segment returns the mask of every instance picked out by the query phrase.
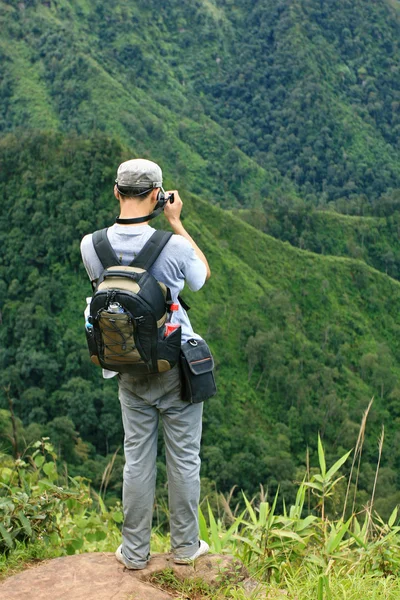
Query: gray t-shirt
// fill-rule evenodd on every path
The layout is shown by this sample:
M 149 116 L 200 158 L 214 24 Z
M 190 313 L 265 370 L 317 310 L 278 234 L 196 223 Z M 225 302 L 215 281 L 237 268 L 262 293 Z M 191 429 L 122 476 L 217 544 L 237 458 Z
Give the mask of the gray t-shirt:
M 188 240 L 181 236 L 174 234 L 170 239 L 149 271 L 157 280 L 168 286 L 171 292 L 173 302 L 178 303 L 178 296 L 182 290 L 186 281 L 191 291 L 197 291 L 204 285 L 206 278 L 206 268 L 204 264 L 196 254 L 194 249 Z M 107 231 L 108 238 L 122 265 L 128 265 L 139 252 L 155 230 L 148 225 L 140 225 L 130 226 L 114 224 Z M 103 272 L 103 268 L 94 249 L 92 238 L 92 234 L 87 234 L 81 242 L 81 252 L 85 268 L 91 281 L 97 280 Z M 182 344 L 192 337 L 199 340 L 200 336 L 194 333 L 186 311 L 179 303 L 179 310 L 172 313 L 171 322 L 180 324 L 182 333 Z

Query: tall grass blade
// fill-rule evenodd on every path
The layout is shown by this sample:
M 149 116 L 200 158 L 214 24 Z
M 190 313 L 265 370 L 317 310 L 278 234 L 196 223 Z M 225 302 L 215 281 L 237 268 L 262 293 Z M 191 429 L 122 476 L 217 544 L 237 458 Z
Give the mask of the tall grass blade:
M 258 525 L 258 519 L 256 514 L 251 504 L 244 493 L 243 491 L 242 493 L 246 506 L 247 510 L 252 521 L 254 525 Z
M 323 575 L 320 575 L 318 580 L 317 599 L 318 600 L 324 600 L 324 584 Z
M 270 529 L 274 520 L 275 511 L 279 493 L 279 488 L 278 488 L 272 505 L 268 516 L 267 523 L 267 528 Z
M 199 507 L 198 511 L 199 523 L 199 528 L 200 538 L 210 545 L 210 541 L 206 521 L 203 513 L 200 507 Z
M 324 451 L 321 439 L 319 433 L 318 435 L 318 455 L 321 474 L 324 479 L 325 479 L 326 475 L 326 464 Z
M 106 515 L 107 513 L 108 512 L 104 502 L 100 495 L 98 494 L 93 490 L 92 489 L 92 493 L 95 498 L 97 501 L 102 515 Z
M 223 549 L 229 542 L 230 542 L 234 539 L 233 536 L 236 532 L 238 529 L 243 520 L 243 517 L 246 511 L 242 511 L 244 512 L 238 517 L 237 517 L 235 521 L 225 533 L 221 538 L 221 545 Z
M 355 464 L 358 457 L 358 465 L 357 474 L 353 499 L 352 513 L 354 513 L 355 502 L 361 459 L 362 450 L 364 441 L 366 426 L 367 419 L 375 397 L 372 397 L 363 415 L 361 422 L 358 436 L 355 449 L 352 463 L 349 476 L 348 481 L 342 515 L 342 520 L 344 520 L 347 507 L 348 500 Z
M 267 502 L 261 502 L 259 508 L 259 519 L 260 525 L 264 526 L 266 524 L 267 518 L 269 511 L 269 503 Z
M 384 429 L 384 425 L 382 425 L 382 432 L 379 440 L 378 449 L 378 460 L 375 475 L 372 493 L 370 507 L 370 513 L 369 524 L 371 523 L 375 496 L 377 482 L 382 454 L 384 439 L 384 435 L 385 431 Z
M 392 512 L 389 518 L 388 523 L 389 527 L 392 528 L 397 518 L 398 512 L 398 507 L 396 506 L 394 510 Z
M 216 553 L 220 553 L 222 549 L 219 533 L 218 527 L 212 511 L 210 506 L 208 503 L 208 511 L 210 527 L 211 535 L 211 543 Z

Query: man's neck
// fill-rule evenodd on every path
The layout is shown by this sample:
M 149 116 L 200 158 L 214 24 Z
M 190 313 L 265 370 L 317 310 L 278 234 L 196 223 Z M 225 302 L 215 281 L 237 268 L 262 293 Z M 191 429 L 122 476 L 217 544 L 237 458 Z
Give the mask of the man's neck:
M 120 201 L 120 213 L 119 218 L 124 219 L 136 218 L 141 217 L 147 216 L 153 212 L 153 208 L 152 204 L 150 200 L 126 200 Z M 138 226 L 148 224 L 149 221 L 143 221 L 145 222 L 130 224 L 123 225 L 127 226 Z

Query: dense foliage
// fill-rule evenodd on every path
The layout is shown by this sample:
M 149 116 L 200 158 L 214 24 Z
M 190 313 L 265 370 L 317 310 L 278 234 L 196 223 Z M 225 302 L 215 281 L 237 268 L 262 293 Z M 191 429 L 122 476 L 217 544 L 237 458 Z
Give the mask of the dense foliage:
M 304 470 L 304 445 L 311 447 L 311 463 L 315 460 L 315 441 L 318 430 L 323 434 L 330 456 L 354 445 L 359 420 L 371 396 L 376 396 L 364 453 L 365 466 L 359 484 L 365 495 L 371 491 L 377 439 L 382 421 L 385 425 L 392 453 L 384 455 L 377 503 L 385 515 L 398 500 L 400 448 L 397 427 L 399 415 L 399 325 L 400 284 L 362 262 L 308 253 L 265 235 L 229 213 L 187 193 L 184 211 L 185 223 L 208 256 L 214 274 L 202 292 L 189 297 L 195 328 L 207 338 L 216 354 L 219 395 L 205 406 L 203 450 L 203 489 L 228 491 L 234 484 L 252 494 L 262 482 L 273 496 L 279 484 L 284 497 L 293 497 L 295 480 Z M 2 324 L 0 331 L 0 378 L 1 428 L 5 438 L 14 438 L 7 410 L 11 401 L 18 423 L 19 446 L 49 434 L 61 458 L 67 462 L 70 474 L 90 477 L 98 489 L 112 454 L 122 446 L 122 431 L 115 383 L 102 381 L 99 370 L 89 363 L 84 342 L 82 312 L 90 287 L 79 256 L 79 239 L 88 231 L 112 223 L 116 206 L 112 195 L 113 167 L 127 152 L 119 143 L 100 133 L 86 138 L 56 134 L 6 135 L 0 145 L 0 190 L 3 197 L 0 216 L 2 254 L 0 269 Z M 120 495 L 122 454 L 119 449 L 107 486 L 115 500 Z M 160 459 L 158 500 L 165 498 L 165 469 Z
M 220 495 L 214 508 L 205 500 L 199 510 L 200 536 L 209 543 L 211 552 L 232 554 L 240 559 L 250 572 L 257 587 L 252 590 L 251 598 L 265 598 L 266 587 L 270 598 L 301 598 L 305 600 L 341 600 L 344 593 L 355 600 L 395 600 L 399 593 L 400 551 L 400 528 L 396 523 L 398 512 L 397 507 L 385 521 L 374 512 L 374 491 L 367 507 L 357 514 L 351 513 L 335 518 L 327 518 L 326 507 L 336 503 L 337 495 L 341 496 L 341 469 L 352 453 L 348 451 L 333 464 L 327 464 L 322 443 L 318 438 L 318 466 L 311 477 L 309 472 L 297 488 L 295 498 L 280 512 L 278 508 L 278 493 L 271 503 L 265 497 L 263 490 L 251 500 L 242 493 L 243 510 L 238 512 L 230 496 Z M 0 528 L 0 574 L 7 575 L 26 566 L 32 560 L 91 551 L 113 551 L 120 540 L 119 525 L 122 519 L 120 505 L 107 510 L 100 496 L 94 494 L 82 478 L 68 478 L 57 471 L 57 456 L 48 440 L 42 439 L 27 449 L 22 458 L 15 460 L 0 453 L 0 506 L 3 518 Z M 153 586 L 193 600 L 214 600 L 226 598 L 246 600 L 249 590 L 243 587 L 243 569 L 238 567 L 220 574 L 210 586 L 200 580 L 177 579 L 172 568 L 154 573 L 149 580 Z M 153 530 L 151 545 L 153 551 L 169 551 L 169 536 Z M 353 465 L 363 447 L 361 442 L 353 454 Z M 348 483 L 358 475 L 352 469 Z
M 112 223 L 117 209 L 111 191 L 118 162 L 139 154 L 161 162 L 168 187 L 180 187 L 185 202 L 184 221 L 210 259 L 213 276 L 202 293 L 192 297 L 192 319 L 198 331 L 208 339 L 216 355 L 219 395 L 205 407 L 202 472 L 204 494 L 237 486 L 252 495 L 262 482 L 271 498 L 280 484 L 283 498 L 293 498 L 296 478 L 303 477 L 307 444 L 312 465 L 316 460 L 316 433 L 322 432 L 329 456 L 337 456 L 354 445 L 359 420 L 371 397 L 375 396 L 364 453 L 359 498 L 361 506 L 371 492 L 379 426 L 384 423 L 391 452 L 383 455 L 377 506 L 386 517 L 400 498 L 400 443 L 399 330 L 400 278 L 399 215 L 400 162 L 399 137 L 399 17 L 396 1 L 293 0 L 199 0 L 195 2 L 128 0 L 26 0 L 18 3 L 0 0 L 0 197 L 0 432 L 4 451 L 16 454 L 41 435 L 49 436 L 72 476 L 87 475 L 99 489 L 108 464 L 114 465 L 107 478 L 108 503 L 120 497 L 122 474 L 122 429 L 115 381 L 105 383 L 88 359 L 82 329 L 84 298 L 91 293 L 78 250 L 83 234 Z M 160 455 L 158 496 L 161 503 L 166 497 L 166 475 Z M 236 210 L 223 212 L 217 205 Z
M 263 209 L 242 209 L 234 211 L 237 215 L 253 226 L 283 241 L 287 241 L 299 248 L 326 255 L 344 256 L 362 260 L 379 270 L 395 278 L 400 280 L 400 213 L 399 209 L 400 195 L 391 194 L 376 205 L 376 212 L 383 216 L 375 217 L 364 217 L 345 215 L 333 211 L 319 210 L 309 204 L 301 203 L 277 206 L 269 205 Z
M 4 35 L 0 41 L 1 69 L 1 98 L 0 131 L 9 131 L 19 126 L 71 130 L 83 133 L 98 129 L 122 136 L 138 154 L 149 154 L 162 161 L 176 179 L 198 193 L 206 191 L 225 204 L 261 205 L 266 197 L 306 197 L 315 204 L 366 194 L 371 202 L 392 188 L 400 188 L 400 114 L 399 61 L 400 19 L 397 0 L 328 0 L 217 0 L 209 1 L 111 0 L 73 0 L 12 2 L 0 1 L 0 21 Z
M 399 188 L 400 90 L 400 19 L 395 7 L 386 0 L 367 2 L 363 0 L 258 0 L 242 0 L 235 3 L 236 10 L 230 11 L 231 2 L 221 2 L 225 15 L 229 15 L 232 24 L 230 42 L 221 62 L 219 76 L 207 84 L 206 91 L 213 99 L 208 105 L 211 114 L 233 132 L 239 147 L 263 165 L 270 165 L 295 182 L 303 195 L 311 197 L 317 203 L 364 193 L 371 198 L 379 196 L 390 188 Z

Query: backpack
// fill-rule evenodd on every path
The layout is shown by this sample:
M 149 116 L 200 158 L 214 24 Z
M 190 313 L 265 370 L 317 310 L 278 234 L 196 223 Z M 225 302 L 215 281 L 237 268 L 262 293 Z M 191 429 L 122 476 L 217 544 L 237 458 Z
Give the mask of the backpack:
M 90 305 L 90 314 L 86 323 L 86 335 L 92 362 L 108 370 L 138 375 L 168 371 L 178 362 L 181 348 L 181 327 L 165 336 L 165 325 L 168 319 L 172 303 L 170 291 L 164 284 L 157 281 L 148 271 L 172 236 L 171 232 L 156 231 L 147 242 L 133 261 L 127 266 L 120 265 L 118 258 L 107 237 L 107 228 L 93 233 L 93 245 L 104 270 L 96 283 Z

